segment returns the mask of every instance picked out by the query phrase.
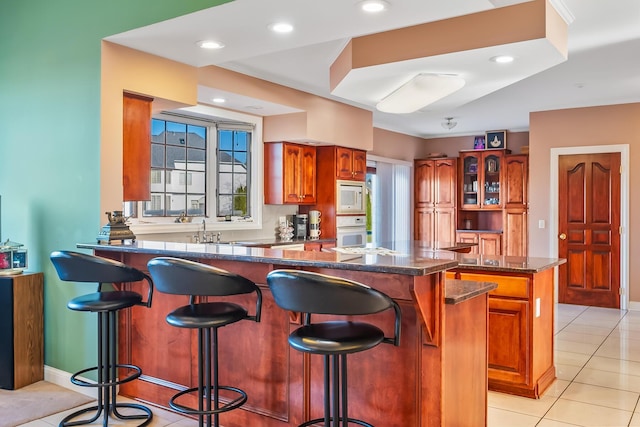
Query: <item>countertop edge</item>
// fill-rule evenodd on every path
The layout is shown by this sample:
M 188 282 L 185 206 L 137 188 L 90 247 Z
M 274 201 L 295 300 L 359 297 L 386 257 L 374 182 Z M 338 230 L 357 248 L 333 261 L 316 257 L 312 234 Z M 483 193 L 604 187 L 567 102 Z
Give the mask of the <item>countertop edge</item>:
M 498 287 L 497 283 L 491 282 L 484 282 L 464 280 L 454 279 L 447 279 L 445 282 L 445 304 L 453 305 L 458 304 L 478 296 L 485 294 Z

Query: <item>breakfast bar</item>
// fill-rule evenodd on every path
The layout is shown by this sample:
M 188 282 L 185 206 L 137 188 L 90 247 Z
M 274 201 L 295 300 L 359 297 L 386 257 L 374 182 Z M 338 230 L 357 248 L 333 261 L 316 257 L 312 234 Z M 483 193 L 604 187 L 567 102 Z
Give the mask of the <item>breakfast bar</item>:
M 300 313 L 288 313 L 277 307 L 266 285 L 266 275 L 274 269 L 287 268 L 301 269 L 355 280 L 386 293 L 399 304 L 402 314 L 402 333 L 399 347 L 384 344 L 363 354 L 353 354 L 349 359 L 349 412 L 353 417 L 366 419 L 374 425 L 389 427 L 424 426 L 486 426 L 487 390 L 487 364 L 488 292 L 495 288 L 495 283 L 459 280 L 444 282 L 445 271 L 458 266 L 459 253 L 431 250 L 408 243 L 384 254 L 372 252 L 360 254 L 351 253 L 295 251 L 226 245 L 137 241 L 123 244 L 79 244 L 80 248 L 91 249 L 98 255 L 118 260 L 144 271 L 148 261 L 157 256 L 170 256 L 194 260 L 243 275 L 260 285 L 264 296 L 261 323 L 242 322 L 220 331 L 220 384 L 231 384 L 246 391 L 250 398 L 242 409 L 223 414 L 220 421 L 225 427 L 258 426 L 264 427 L 297 426 L 309 417 L 320 417 L 322 412 L 322 362 L 290 349 L 287 340 L 289 333 L 300 325 Z M 196 337 L 188 331 L 170 327 L 165 321 L 166 314 L 186 301 L 186 297 L 156 293 L 151 308 L 135 307 L 119 319 L 119 357 L 121 362 L 141 366 L 143 373 L 139 380 L 121 385 L 120 394 L 165 407 L 171 395 L 195 384 L 195 359 Z M 392 334 L 394 318 L 390 311 L 368 316 L 367 321 L 375 324 L 388 334 Z M 123 288 L 137 290 L 141 283 L 124 283 Z M 228 298 L 241 304 L 248 304 L 242 295 Z

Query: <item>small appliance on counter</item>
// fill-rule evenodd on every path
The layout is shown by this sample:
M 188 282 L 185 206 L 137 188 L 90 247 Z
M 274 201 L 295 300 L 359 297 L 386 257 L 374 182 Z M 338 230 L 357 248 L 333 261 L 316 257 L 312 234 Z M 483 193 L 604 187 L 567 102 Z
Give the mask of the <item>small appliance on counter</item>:
M 0 276 L 19 274 L 23 272 L 27 267 L 27 250 L 22 248 L 24 244 L 13 242 L 7 239 L 7 241 L 0 243 Z
M 294 216 L 293 222 L 294 232 L 294 238 L 299 239 L 307 239 L 307 235 L 308 215 L 306 214 L 299 214 Z

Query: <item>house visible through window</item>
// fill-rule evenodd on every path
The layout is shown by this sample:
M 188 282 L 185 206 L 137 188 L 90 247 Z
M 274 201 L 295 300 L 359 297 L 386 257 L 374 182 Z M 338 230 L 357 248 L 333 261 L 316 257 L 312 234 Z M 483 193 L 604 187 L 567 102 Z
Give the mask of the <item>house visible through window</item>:
M 167 116 L 163 114 L 151 120 L 151 200 L 143 203 L 142 215 L 146 217 L 210 216 L 225 217 L 251 217 L 250 197 L 251 189 L 251 146 L 253 125 L 233 122 L 218 122 L 195 118 Z

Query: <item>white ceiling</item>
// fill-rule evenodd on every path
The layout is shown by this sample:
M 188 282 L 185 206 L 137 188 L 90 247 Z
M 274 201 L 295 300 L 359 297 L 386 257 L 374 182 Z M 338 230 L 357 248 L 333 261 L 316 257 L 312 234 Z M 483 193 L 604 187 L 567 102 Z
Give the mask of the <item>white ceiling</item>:
M 415 113 L 397 115 L 378 112 L 374 108 L 376 96 L 363 96 L 368 86 L 358 85 L 358 95 L 340 92 L 342 97 L 330 95 L 329 68 L 351 38 L 488 10 L 527 0 L 387 0 L 391 7 L 381 15 L 365 15 L 356 8 L 358 0 L 326 0 L 315 2 L 307 0 L 235 0 L 227 4 L 109 37 L 112 42 L 195 66 L 214 65 L 373 111 L 374 126 L 403 133 L 424 137 L 482 134 L 487 130 L 506 129 L 512 131 L 529 130 L 529 112 L 556 109 L 635 102 L 640 102 L 640 0 L 551 0 L 569 19 L 568 60 L 551 59 L 541 48 L 520 47 L 510 77 L 491 72 L 487 59 L 499 50 L 462 55 L 456 54 L 428 59 L 429 68 L 454 62 L 460 73 L 475 73 L 472 88 L 484 87 L 459 102 L 438 102 Z M 279 114 L 293 109 L 224 93 L 225 107 L 260 115 Z M 295 26 L 294 33 L 278 36 L 268 29 L 268 24 L 285 19 Z M 226 48 L 214 51 L 201 50 L 195 42 L 213 38 L 224 43 Z M 217 92 L 209 88 L 200 88 L 199 98 L 208 103 Z M 453 130 L 445 130 L 441 125 L 445 117 L 452 117 L 459 123 Z M 373 79 L 369 85 L 371 93 L 380 92 L 380 83 Z M 407 73 L 396 63 L 390 68 Z

